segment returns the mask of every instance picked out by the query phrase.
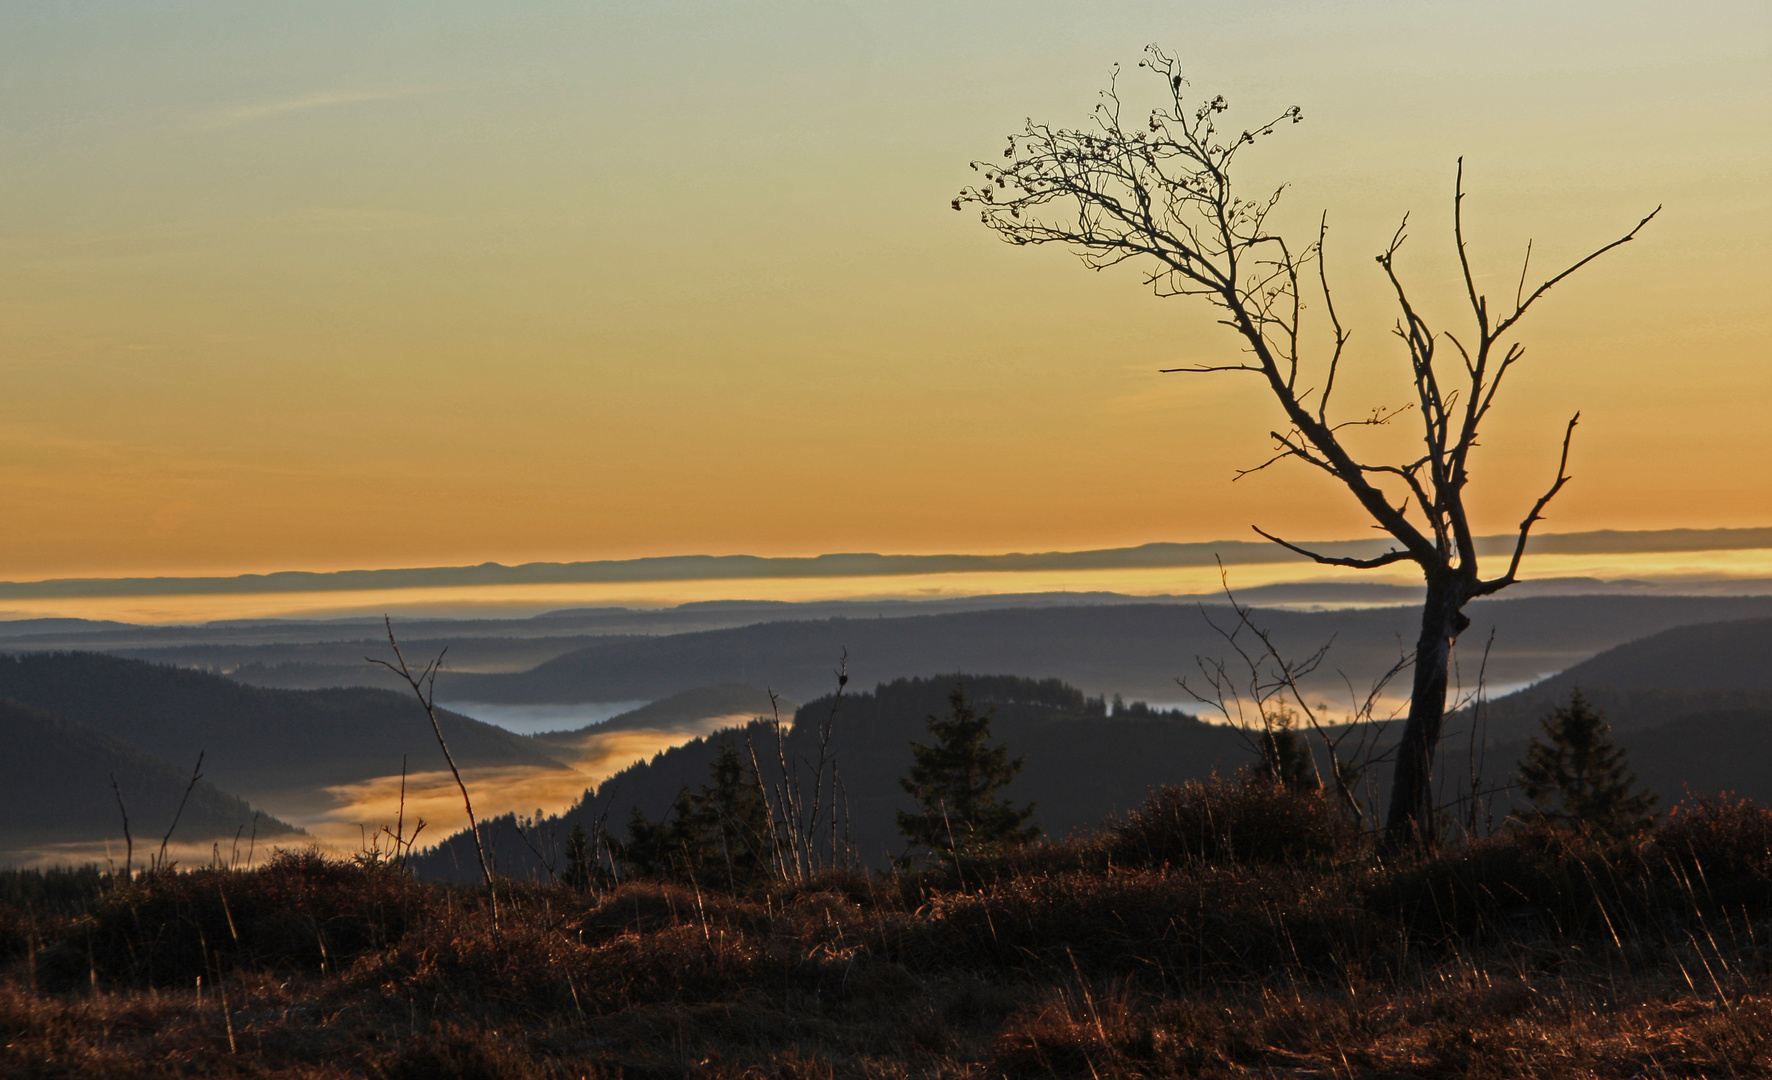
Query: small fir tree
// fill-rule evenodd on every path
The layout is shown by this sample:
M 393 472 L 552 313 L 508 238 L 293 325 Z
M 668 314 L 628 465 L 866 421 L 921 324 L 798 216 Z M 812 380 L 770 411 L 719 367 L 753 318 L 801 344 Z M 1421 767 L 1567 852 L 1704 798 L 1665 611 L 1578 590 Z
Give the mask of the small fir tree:
M 753 770 L 747 766 L 728 739 L 711 765 L 711 784 L 701 785 L 698 793 L 683 787 L 663 821 L 654 825 L 636 806 L 631 813 L 627 842 L 621 845 L 619 855 L 632 874 L 712 885 L 724 883 L 733 893 L 768 876 L 771 839 L 768 810 Z
M 997 790 L 1011 783 L 1024 766 L 1023 757 L 1011 761 L 1006 747 L 990 745 L 990 717 L 975 710 L 958 685 L 949 696 L 951 711 L 947 718 L 928 716 L 928 730 L 936 741 L 932 746 L 912 742 L 913 761 L 909 776 L 899 783 L 920 804 L 919 811 L 897 813 L 898 828 L 913 849 L 921 848 L 948 862 L 961 853 L 977 853 L 1023 843 L 1040 833 L 1039 827 L 1028 824 L 1034 810 L 1033 804 L 1017 808 L 1009 800 L 996 798 Z
M 575 822 L 566 845 L 565 882 L 571 887 L 582 890 L 589 888 L 599 875 L 591 849 L 589 837 L 582 823 Z
M 1265 726 L 1259 741 L 1262 774 L 1275 783 L 1296 790 L 1319 790 L 1321 785 L 1307 740 L 1297 727 L 1297 714 L 1288 706 L 1280 705 L 1264 713 Z
M 1517 773 L 1524 793 L 1535 805 L 1537 818 L 1565 825 L 1582 825 L 1612 836 L 1628 835 L 1652 826 L 1656 795 L 1638 788 L 1637 776 L 1627 766 L 1624 751 L 1614 745 L 1606 718 L 1576 688 L 1566 705 L 1557 707 L 1542 723 L 1545 739 L 1533 738 Z

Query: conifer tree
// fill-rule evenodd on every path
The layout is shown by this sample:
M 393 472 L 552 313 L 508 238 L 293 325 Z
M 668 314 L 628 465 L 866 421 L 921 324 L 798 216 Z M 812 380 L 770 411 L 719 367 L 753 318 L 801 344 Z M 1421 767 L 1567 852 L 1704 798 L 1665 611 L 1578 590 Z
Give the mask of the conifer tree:
M 1568 704 L 1556 707 L 1542 723 L 1545 739 L 1533 738 L 1517 773 L 1524 792 L 1535 805 L 1537 817 L 1561 824 L 1586 826 L 1611 836 L 1624 836 L 1652 826 L 1656 795 L 1639 789 L 1636 775 L 1628 767 L 1623 750 L 1615 746 L 1603 712 L 1593 707 L 1577 688 L 1572 692 Z
M 1297 729 L 1297 714 L 1284 704 L 1264 712 L 1265 728 L 1260 737 L 1261 773 L 1276 784 L 1297 790 L 1315 790 L 1321 787 L 1308 743 L 1303 734 Z
M 576 889 L 588 889 L 598 874 L 588 835 L 582 823 L 575 822 L 566 845 L 566 883 Z
M 1024 758 L 1010 759 L 1007 747 L 990 745 L 990 716 L 976 712 L 958 684 L 949 696 L 951 711 L 946 719 L 928 715 L 928 730 L 936 741 L 932 746 L 912 742 L 913 761 L 909 777 L 900 781 L 902 788 L 920 803 L 918 812 L 898 811 L 897 826 L 912 848 L 921 848 L 948 862 L 958 853 L 971 853 L 1019 844 L 1039 834 L 1039 827 L 1027 824 L 1034 811 L 1033 803 L 1017 809 L 1009 800 L 996 798 L 997 790 L 1011 783 L 1024 766 Z
M 769 871 L 770 831 L 768 811 L 755 776 L 729 740 L 724 742 L 710 769 L 711 784 L 702 784 L 698 793 L 682 788 L 664 820 L 654 825 L 636 806 L 632 811 L 626 844 L 620 845 L 619 855 L 631 872 L 639 876 L 698 882 L 703 885 L 724 885 L 734 892 L 765 877 Z

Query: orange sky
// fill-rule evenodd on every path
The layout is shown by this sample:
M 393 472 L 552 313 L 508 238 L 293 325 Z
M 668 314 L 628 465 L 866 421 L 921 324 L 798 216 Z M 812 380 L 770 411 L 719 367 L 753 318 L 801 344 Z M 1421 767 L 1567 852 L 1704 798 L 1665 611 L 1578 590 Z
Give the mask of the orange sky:
M 1447 227 L 1454 158 L 1464 154 L 1474 252 L 1493 292 L 1509 290 L 1527 237 L 1544 268 L 1614 237 L 1659 202 L 1667 207 L 1640 239 L 1556 291 L 1525 328 L 1529 352 L 1485 441 L 1474 498 L 1484 533 L 1508 529 L 1548 479 L 1562 419 L 1583 410 L 1571 485 L 1552 510 L 1552 530 L 1772 525 L 1769 196 L 1772 191 L 1772 15 L 1763 3 L 1236 4 L 634 3 L 506 5 L 467 0 L 449 5 L 7 5 L 0 56 L 0 579 L 611 558 L 661 554 L 1047 550 L 1247 536 L 1250 523 L 1302 537 L 1360 536 L 1364 524 L 1343 494 L 1293 470 L 1231 484 L 1232 469 L 1259 461 L 1274 413 L 1253 383 L 1156 375 L 1157 367 L 1228 357 L 1235 345 L 1201 306 L 1152 299 L 1131 273 L 1088 274 L 1063 252 L 1006 247 L 946 201 L 1024 117 L 1081 122 L 1116 59 L 1130 66 L 1151 39 L 1180 52 L 1197 88 L 1262 117 L 1297 102 L 1307 117 L 1249 157 L 1253 187 L 1290 180 L 1288 221 L 1303 228 L 1331 210 L 1331 261 L 1363 374 L 1347 382 L 1347 405 L 1397 403 L 1405 394 L 1373 255 L 1405 209 L 1415 211 L 1403 268 L 1421 293 L 1455 300 Z

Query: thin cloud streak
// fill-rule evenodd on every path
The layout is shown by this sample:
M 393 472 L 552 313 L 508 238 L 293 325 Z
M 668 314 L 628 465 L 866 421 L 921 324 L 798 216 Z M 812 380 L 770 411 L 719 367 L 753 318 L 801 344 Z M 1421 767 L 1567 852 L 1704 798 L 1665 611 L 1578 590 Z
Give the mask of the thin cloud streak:
M 410 86 L 372 90 L 342 90 L 309 95 L 285 100 L 238 107 L 211 117 L 198 126 L 202 130 L 217 130 L 313 109 L 343 105 L 369 103 L 438 94 L 448 88 L 443 86 Z

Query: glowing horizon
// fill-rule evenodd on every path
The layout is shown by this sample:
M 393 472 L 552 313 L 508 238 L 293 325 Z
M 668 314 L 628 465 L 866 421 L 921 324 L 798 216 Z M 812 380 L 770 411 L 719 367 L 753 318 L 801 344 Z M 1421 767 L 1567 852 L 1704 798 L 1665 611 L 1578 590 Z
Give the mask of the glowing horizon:
M 306 619 L 379 617 L 384 614 L 411 617 L 521 617 L 575 607 L 657 608 L 712 601 L 917 600 L 1042 593 L 1113 593 L 1133 598 L 1215 595 L 1222 588 L 1216 567 L 1194 566 L 807 577 L 717 578 L 661 581 L 469 586 L 301 592 L 58 597 L 0 600 L 0 620 L 52 617 L 103 619 L 142 624 L 187 624 L 232 619 L 277 618 Z M 1772 548 L 1666 553 L 1530 556 L 1523 566 L 1522 581 L 1575 578 L 1642 582 L 1665 592 L 1772 592 Z M 1243 564 L 1227 567 L 1232 589 L 1315 583 L 1419 585 L 1419 573 L 1406 564 L 1381 570 L 1341 573 L 1303 561 Z M 1373 606 L 1350 600 L 1344 606 Z

